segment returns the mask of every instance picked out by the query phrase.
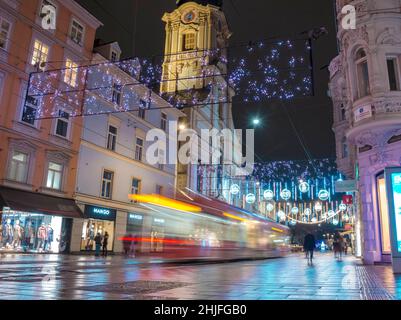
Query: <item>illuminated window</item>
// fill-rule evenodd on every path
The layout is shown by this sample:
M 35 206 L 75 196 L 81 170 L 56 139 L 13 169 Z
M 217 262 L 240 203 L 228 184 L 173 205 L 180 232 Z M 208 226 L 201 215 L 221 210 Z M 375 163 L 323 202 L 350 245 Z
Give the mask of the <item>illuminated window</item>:
M 1 17 L 0 18 L 0 49 L 6 49 L 9 36 L 11 27 L 11 25 L 8 21 Z
M 67 58 L 66 62 L 64 74 L 64 82 L 69 85 L 73 87 L 76 87 L 77 85 L 78 71 L 78 64 L 74 63 L 72 60 L 68 59 Z
M 27 183 L 28 167 L 28 158 L 29 160 L 28 154 L 16 151 L 12 151 L 11 158 L 8 173 L 8 179 L 11 180 L 23 183 Z
M 380 218 L 381 238 L 382 252 L 386 254 L 390 254 L 391 252 L 390 231 L 388 206 L 385 179 L 383 175 L 382 175 L 377 178 L 377 188 L 378 200 L 379 204 Z
M 111 199 L 112 195 L 112 190 L 114 173 L 110 171 L 104 169 L 102 181 L 102 185 L 101 196 L 104 198 Z
M 36 67 L 43 70 L 45 68 L 41 65 L 49 60 L 48 59 L 49 51 L 49 47 L 42 42 L 38 40 L 35 40 L 34 44 L 33 53 L 32 57 L 31 64 Z
M 60 190 L 61 188 L 62 175 L 63 167 L 61 164 L 58 164 L 53 162 L 49 162 L 47 180 L 46 187 L 51 189 Z
M 183 35 L 183 51 L 186 51 L 193 50 L 196 48 L 195 33 L 189 33 Z
M 357 79 L 357 98 L 359 99 L 364 97 L 370 95 L 370 84 L 369 77 L 368 62 L 367 57 L 365 51 L 362 49 L 357 52 L 356 57 Z
M 72 20 L 70 35 L 71 40 L 81 46 L 83 45 L 84 32 L 84 28 L 80 23 L 75 20 Z

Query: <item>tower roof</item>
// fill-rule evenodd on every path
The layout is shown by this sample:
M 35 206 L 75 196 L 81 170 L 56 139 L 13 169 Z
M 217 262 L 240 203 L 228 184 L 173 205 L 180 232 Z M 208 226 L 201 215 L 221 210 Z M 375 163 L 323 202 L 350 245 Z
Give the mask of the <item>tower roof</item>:
M 220 7 L 223 5 L 223 0 L 176 0 L 176 3 L 178 7 L 185 3 L 189 2 L 193 2 L 198 3 L 203 5 L 207 5 L 209 4 Z

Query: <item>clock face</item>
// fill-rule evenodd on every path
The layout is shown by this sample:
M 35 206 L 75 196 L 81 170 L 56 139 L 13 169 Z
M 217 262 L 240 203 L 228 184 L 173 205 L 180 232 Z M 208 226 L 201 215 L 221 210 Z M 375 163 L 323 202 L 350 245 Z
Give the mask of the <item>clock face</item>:
M 193 21 L 195 18 L 195 13 L 192 11 L 190 11 L 184 15 L 184 21 L 188 23 Z

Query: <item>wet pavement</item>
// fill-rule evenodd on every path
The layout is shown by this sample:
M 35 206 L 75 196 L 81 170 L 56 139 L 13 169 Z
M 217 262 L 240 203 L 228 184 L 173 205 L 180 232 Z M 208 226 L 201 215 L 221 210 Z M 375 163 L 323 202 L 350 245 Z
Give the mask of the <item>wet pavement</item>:
M 359 260 L 349 256 L 344 258 L 342 262 L 335 261 L 331 254 L 317 254 L 313 267 L 309 266 L 303 255 L 292 255 L 286 258 L 263 260 L 217 263 L 165 263 L 159 259 L 148 260 L 119 257 L 97 258 L 89 256 L 33 255 L 4 255 L 0 255 L 0 300 L 52 300 L 56 299 L 71 300 L 97 300 L 101 299 L 116 300 L 138 299 L 163 300 L 187 299 L 220 300 L 357 300 L 365 299 L 380 300 L 401 299 L 401 276 L 393 275 L 391 266 L 363 266 Z

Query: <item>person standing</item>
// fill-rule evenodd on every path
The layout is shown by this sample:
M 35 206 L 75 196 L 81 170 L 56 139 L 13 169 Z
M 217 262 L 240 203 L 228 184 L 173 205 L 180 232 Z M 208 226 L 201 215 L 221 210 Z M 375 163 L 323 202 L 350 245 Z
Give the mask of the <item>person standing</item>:
M 94 239 L 95 243 L 95 255 L 97 258 L 100 254 L 100 251 L 102 243 L 102 238 L 100 233 L 98 232 Z
M 104 236 L 103 239 L 103 248 L 102 248 L 103 250 L 102 255 L 105 257 L 107 257 L 108 251 L 107 249 L 109 236 L 107 231 L 106 231 Z
M 313 258 L 315 247 L 315 237 L 313 236 L 314 235 L 310 233 L 306 235 L 304 239 L 304 250 L 305 250 L 308 261 L 308 264 L 313 264 Z

